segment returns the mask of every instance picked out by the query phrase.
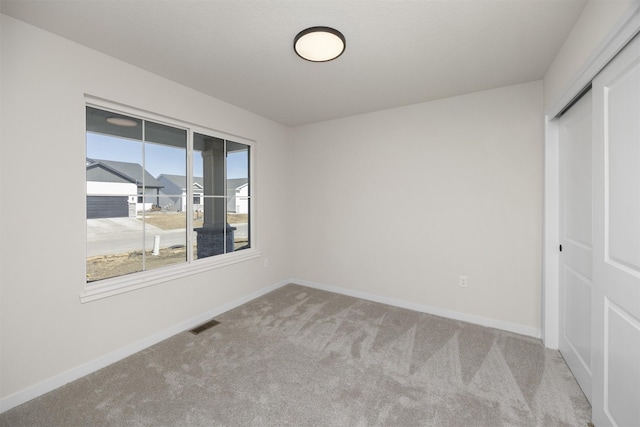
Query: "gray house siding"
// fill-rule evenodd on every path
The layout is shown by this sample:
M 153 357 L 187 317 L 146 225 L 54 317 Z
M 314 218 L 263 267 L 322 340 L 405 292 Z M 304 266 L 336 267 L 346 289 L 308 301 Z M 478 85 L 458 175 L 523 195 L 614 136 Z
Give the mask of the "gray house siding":
M 187 206 L 183 206 L 183 200 L 186 201 L 186 177 L 182 175 L 161 174 L 157 178 L 158 182 L 164 187 L 160 190 L 159 204 L 162 209 L 168 211 L 180 212 L 185 210 Z M 194 177 L 194 190 L 193 188 L 194 197 L 202 194 L 203 177 Z M 196 210 L 201 210 L 202 206 L 199 204 L 194 204 L 193 209 Z
M 174 212 L 182 211 L 182 197 L 183 187 L 179 185 L 167 176 L 165 175 L 161 175 L 156 178 L 163 186 L 159 198 L 159 205 L 161 209 Z

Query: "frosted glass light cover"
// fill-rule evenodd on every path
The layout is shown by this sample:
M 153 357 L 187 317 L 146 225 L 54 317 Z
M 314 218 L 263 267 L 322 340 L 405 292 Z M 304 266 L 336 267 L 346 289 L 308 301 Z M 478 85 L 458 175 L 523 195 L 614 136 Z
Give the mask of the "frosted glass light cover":
M 294 41 L 294 49 L 298 55 L 304 59 L 314 62 L 325 62 L 335 59 L 343 53 L 345 49 L 345 38 L 340 32 L 334 29 L 326 27 L 313 27 L 302 31 L 296 37 Z

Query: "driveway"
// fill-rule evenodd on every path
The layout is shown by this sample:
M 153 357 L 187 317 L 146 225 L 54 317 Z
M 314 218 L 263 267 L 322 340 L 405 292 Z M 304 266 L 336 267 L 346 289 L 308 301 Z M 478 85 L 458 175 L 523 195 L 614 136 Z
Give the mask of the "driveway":
M 100 255 L 125 253 L 131 251 L 141 250 L 143 243 L 143 222 L 136 218 L 104 218 L 102 219 L 87 219 L 87 257 Z M 165 248 L 176 245 L 186 245 L 186 234 L 184 230 L 163 230 L 157 227 L 147 224 L 145 228 L 144 239 L 144 248 L 152 251 L 155 235 L 160 236 L 160 247 Z

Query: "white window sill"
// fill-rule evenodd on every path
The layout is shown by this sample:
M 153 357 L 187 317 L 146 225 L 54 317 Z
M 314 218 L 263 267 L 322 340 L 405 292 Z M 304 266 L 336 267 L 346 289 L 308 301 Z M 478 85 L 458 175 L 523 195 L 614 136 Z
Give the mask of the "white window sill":
M 185 263 L 173 266 L 169 266 L 110 279 L 107 279 L 85 285 L 85 290 L 80 296 L 81 303 L 89 302 L 113 296 L 188 276 L 257 258 L 262 254 L 257 250 L 252 248 L 228 254 L 215 256 L 201 260 L 197 260 L 190 264 Z

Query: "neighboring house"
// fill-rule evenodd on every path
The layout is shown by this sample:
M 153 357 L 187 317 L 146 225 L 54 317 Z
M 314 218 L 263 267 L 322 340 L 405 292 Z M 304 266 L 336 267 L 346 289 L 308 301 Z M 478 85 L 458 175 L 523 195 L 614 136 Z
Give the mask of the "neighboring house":
M 185 210 L 187 193 L 186 190 L 186 177 L 181 175 L 176 175 L 162 174 L 157 177 L 158 182 L 164 187 L 160 190 L 159 206 L 164 210 L 180 212 Z M 248 213 L 249 209 L 248 196 L 249 187 L 247 178 L 227 179 L 227 194 L 228 198 L 227 207 L 227 212 L 238 213 Z M 194 211 L 201 211 L 203 208 L 203 203 L 204 185 L 202 177 L 194 177 L 193 190 L 193 207 Z
M 183 212 L 187 205 L 186 177 L 181 175 L 160 174 L 157 179 L 163 187 L 160 193 L 159 206 L 164 210 L 179 212 Z M 202 200 L 203 190 L 203 177 L 194 177 L 193 190 L 193 201 L 192 205 L 194 212 L 203 210 Z
M 140 164 L 125 162 L 87 158 L 86 163 L 87 198 L 87 214 L 89 218 L 123 217 L 132 216 L 141 211 L 151 209 L 153 205 L 159 205 L 159 196 L 162 185 L 148 171 L 144 170 Z
M 239 179 L 235 179 L 229 180 L 229 186 L 227 194 L 230 198 L 228 205 L 228 211 L 240 214 L 244 214 L 249 212 L 249 204 L 248 200 L 249 190 L 249 185 L 246 178 Z

